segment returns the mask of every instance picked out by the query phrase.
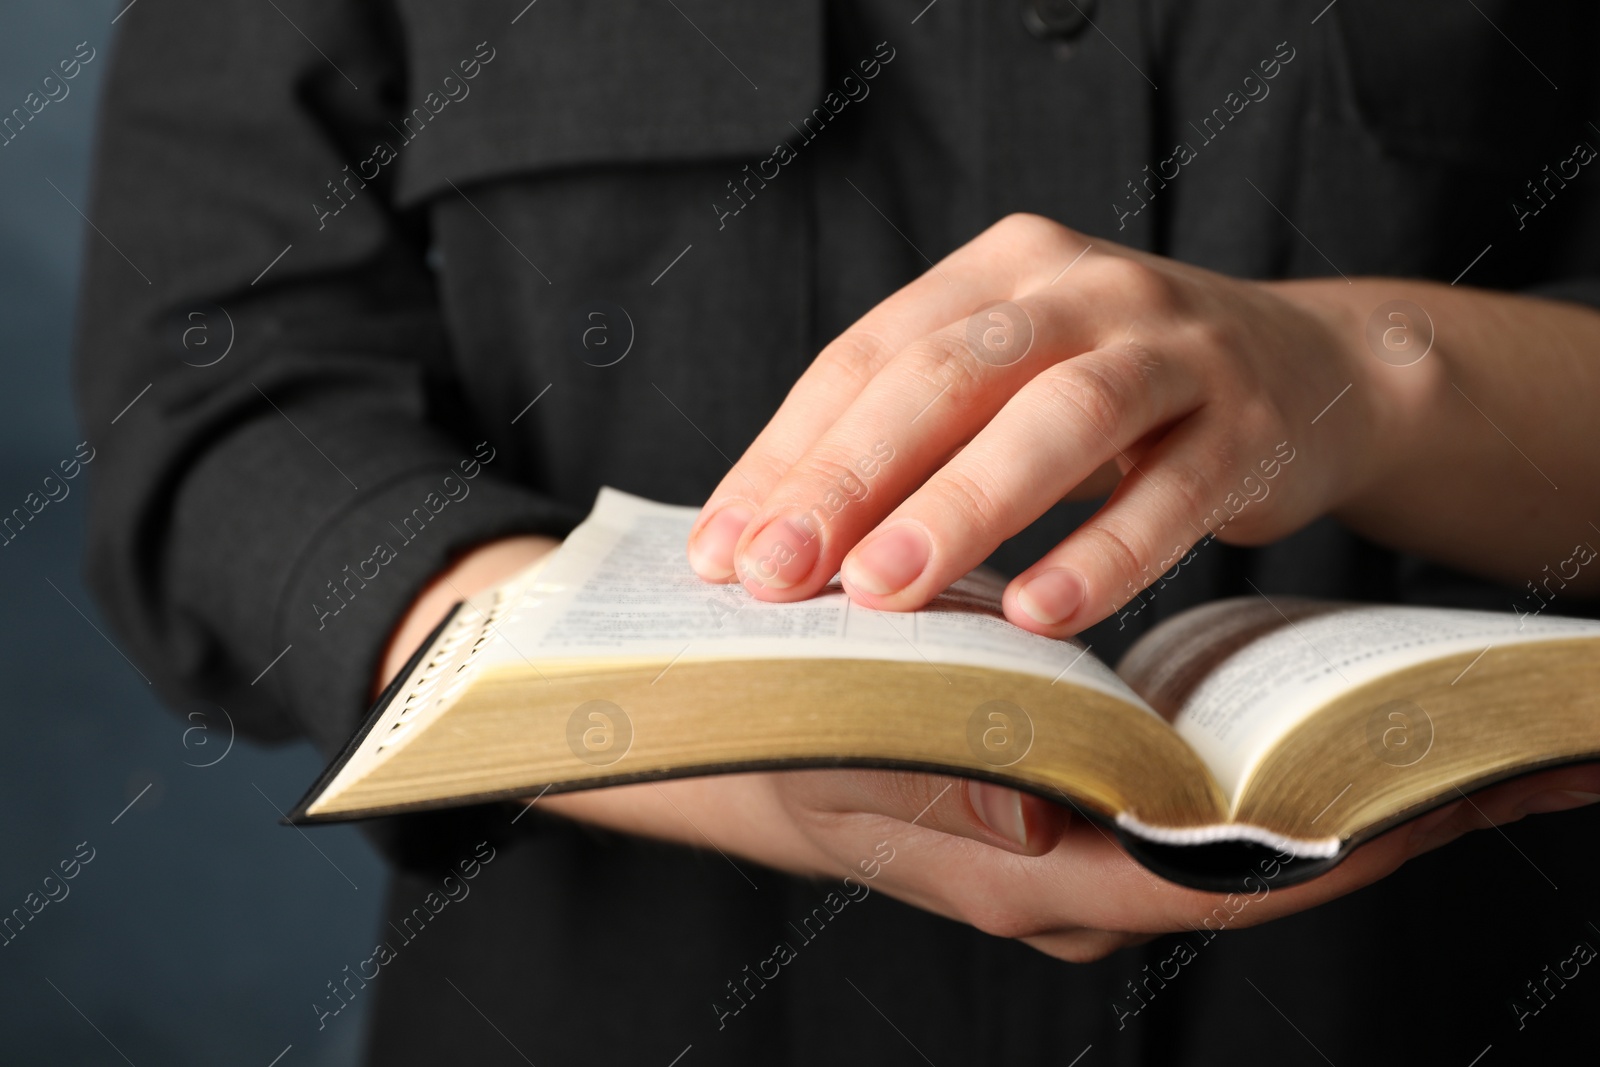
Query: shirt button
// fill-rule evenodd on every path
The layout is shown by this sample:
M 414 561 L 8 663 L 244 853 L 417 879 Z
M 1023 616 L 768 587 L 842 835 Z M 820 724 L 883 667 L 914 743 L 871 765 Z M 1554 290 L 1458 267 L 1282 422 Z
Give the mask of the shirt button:
M 1029 33 L 1040 39 L 1067 39 L 1078 35 L 1088 25 L 1088 21 L 1096 6 L 1095 0 L 1030 0 L 1024 7 L 1022 20 Z

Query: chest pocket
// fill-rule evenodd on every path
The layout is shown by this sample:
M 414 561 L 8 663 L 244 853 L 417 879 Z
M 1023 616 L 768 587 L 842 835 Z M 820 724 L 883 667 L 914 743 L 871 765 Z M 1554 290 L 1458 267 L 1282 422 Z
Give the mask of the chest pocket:
M 1430 159 L 1473 169 L 1518 171 L 1528 169 L 1554 148 L 1596 133 L 1585 123 L 1598 100 L 1594 50 L 1600 42 L 1600 6 L 1591 1 L 1533 4 L 1520 0 L 1342 0 L 1332 12 L 1343 34 L 1350 89 L 1364 125 L 1376 135 L 1386 152 L 1398 157 Z
M 528 171 L 610 164 L 698 161 L 763 155 L 820 96 L 824 60 L 821 0 L 794 0 L 773 6 L 705 0 L 539 0 L 514 17 L 516 5 L 452 4 L 399 0 L 408 57 L 407 126 L 429 124 L 400 154 L 397 194 L 401 206 L 412 205 L 449 188 L 445 181 L 470 182 Z

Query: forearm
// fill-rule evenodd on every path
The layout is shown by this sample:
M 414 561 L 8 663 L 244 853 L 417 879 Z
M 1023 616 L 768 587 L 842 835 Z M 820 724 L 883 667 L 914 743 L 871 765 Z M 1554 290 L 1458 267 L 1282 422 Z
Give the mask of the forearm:
M 1600 401 L 1600 313 L 1581 305 L 1429 283 L 1368 279 L 1281 283 L 1282 294 L 1331 308 L 1368 375 L 1351 386 L 1372 393 L 1365 449 L 1374 458 L 1334 514 L 1351 528 L 1385 545 L 1517 586 L 1565 571 L 1564 581 L 1578 594 L 1600 593 L 1600 567 L 1575 567 L 1574 546 L 1600 541 L 1600 452 L 1592 443 Z M 1423 348 L 1398 352 L 1369 344 L 1368 321 L 1382 304 L 1407 300 L 1426 311 L 1426 318 L 1412 325 L 1414 345 L 1426 346 L 1431 319 L 1432 349 L 1419 361 L 1403 366 Z M 1355 403 L 1342 413 L 1337 405 L 1322 413 L 1318 422 L 1333 422 L 1364 406 Z

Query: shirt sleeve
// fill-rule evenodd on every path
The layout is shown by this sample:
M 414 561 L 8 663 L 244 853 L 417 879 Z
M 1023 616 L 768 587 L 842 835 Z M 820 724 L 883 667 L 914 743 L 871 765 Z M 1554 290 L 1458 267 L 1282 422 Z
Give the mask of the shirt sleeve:
M 1600 310 L 1600 276 L 1588 276 L 1562 279 L 1558 281 L 1544 283 L 1525 290 L 1526 295 L 1576 303 Z
M 327 752 L 342 743 L 361 717 L 386 639 L 422 586 L 464 548 L 513 532 L 563 533 L 575 520 L 569 508 L 513 482 L 494 440 L 513 429 L 472 427 L 451 374 L 447 334 L 427 260 L 426 218 L 393 210 L 388 175 L 355 175 L 404 99 L 403 49 L 381 6 L 321 0 L 274 4 L 189 0 L 137 8 L 124 19 L 103 98 L 74 373 L 81 420 L 92 447 L 87 570 L 90 586 L 129 652 L 170 703 L 222 705 L 243 731 L 266 740 L 306 734 Z

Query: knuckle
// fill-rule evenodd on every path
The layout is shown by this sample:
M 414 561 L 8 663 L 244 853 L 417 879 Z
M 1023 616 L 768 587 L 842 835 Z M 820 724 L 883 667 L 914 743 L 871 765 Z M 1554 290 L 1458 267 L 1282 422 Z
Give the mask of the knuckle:
M 818 444 L 797 464 L 786 478 L 781 494 L 773 494 L 792 504 L 798 509 L 815 509 L 820 503 L 829 513 L 840 510 L 827 506 L 833 502 L 824 499 L 830 493 L 854 492 L 858 495 L 865 495 L 865 485 L 856 468 L 857 456 L 833 444 L 824 442 Z
M 1177 343 L 1185 350 L 1205 355 L 1215 364 L 1217 357 L 1238 352 L 1247 344 L 1247 327 L 1234 315 L 1194 315 L 1186 318 L 1176 332 Z M 1233 366 L 1231 360 L 1221 362 L 1224 369 Z
M 991 227 L 991 232 L 1008 237 L 1032 241 L 1048 241 L 1057 242 L 1072 235 L 1072 231 L 1051 219 L 1044 216 L 1028 212 L 1013 212 L 1003 217 Z
M 1003 516 L 1008 510 L 987 486 L 983 472 L 953 466 L 943 471 L 933 488 L 941 505 L 957 518 L 957 529 L 969 531 L 987 527 Z
M 778 454 L 763 448 L 753 447 L 742 456 L 719 485 L 718 496 L 725 495 L 730 498 L 747 499 L 753 496 L 752 487 L 769 487 L 777 484 L 789 469 L 789 465 Z M 755 499 L 751 503 L 759 504 L 761 500 Z
M 911 391 L 918 397 L 930 397 L 945 391 L 958 406 L 972 400 L 982 385 L 979 370 L 982 364 L 972 357 L 964 342 L 944 332 L 913 342 L 901 351 L 896 360 L 896 371 L 906 376 Z
M 939 790 L 930 788 L 931 776 L 910 771 L 820 768 L 800 770 L 775 776 L 777 787 L 795 815 L 818 827 L 833 828 L 853 825 L 864 819 L 907 819 L 923 808 Z
M 1275 400 L 1265 395 L 1256 395 L 1243 406 L 1237 432 L 1240 440 L 1267 442 L 1281 440 L 1289 421 Z M 1259 394 L 1265 391 L 1253 390 Z
M 1143 588 L 1142 578 L 1146 560 L 1150 553 L 1138 537 L 1125 530 L 1115 520 L 1103 519 L 1082 528 L 1080 533 L 1089 543 L 1094 551 L 1110 563 L 1112 572 L 1123 575 L 1135 588 Z
M 1103 353 L 1091 354 L 1096 362 L 1104 360 L 1106 369 L 1133 397 L 1142 397 L 1150 394 L 1160 383 L 1160 374 L 1168 365 L 1145 340 L 1130 335 Z
M 1174 517 L 1183 520 L 1191 520 L 1205 512 L 1209 506 L 1212 495 L 1209 479 L 1198 469 L 1191 464 L 1177 459 L 1168 459 L 1164 465 L 1161 488 L 1173 503 Z
M 788 814 L 804 834 L 814 840 L 837 837 L 853 828 L 860 818 L 860 813 L 840 810 L 825 806 L 821 799 L 796 790 L 796 794 L 785 799 L 789 801 Z
M 1140 306 L 1166 306 L 1173 303 L 1174 286 L 1166 274 L 1134 258 L 1118 255 L 1096 257 L 1087 276 L 1096 290 L 1123 302 Z
M 828 375 L 829 382 L 847 390 L 852 388 L 856 391 L 865 386 L 894 355 L 894 349 L 878 335 L 867 328 L 855 326 L 848 329 L 827 345 L 818 356 L 814 366 Z
M 1039 232 L 1046 220 L 1041 216 L 1026 212 L 1013 212 L 1002 217 L 990 227 L 990 232 L 1000 236 L 1012 237 Z
M 1082 964 L 1094 963 L 1107 958 L 1127 943 L 1127 936 L 1111 931 L 1084 929 L 1072 931 L 1052 940 L 1047 948 L 1051 954 L 1069 963 Z
M 1038 388 L 1044 391 L 1049 404 L 1081 419 L 1094 432 L 1089 435 L 1091 447 L 1099 446 L 1107 440 L 1119 444 L 1117 433 L 1132 398 L 1123 374 L 1113 370 L 1106 361 L 1079 357 L 1053 366 L 1037 378 Z
M 894 813 L 895 817 L 908 820 L 924 810 L 942 796 L 952 780 L 914 771 L 885 770 L 863 772 L 871 783 L 874 791 L 881 799 L 886 813 Z
M 963 922 L 990 936 L 1018 940 L 1037 936 L 1050 930 L 1054 924 L 1004 899 L 1003 892 L 980 883 L 978 889 L 962 893 L 955 905 L 958 913 Z

